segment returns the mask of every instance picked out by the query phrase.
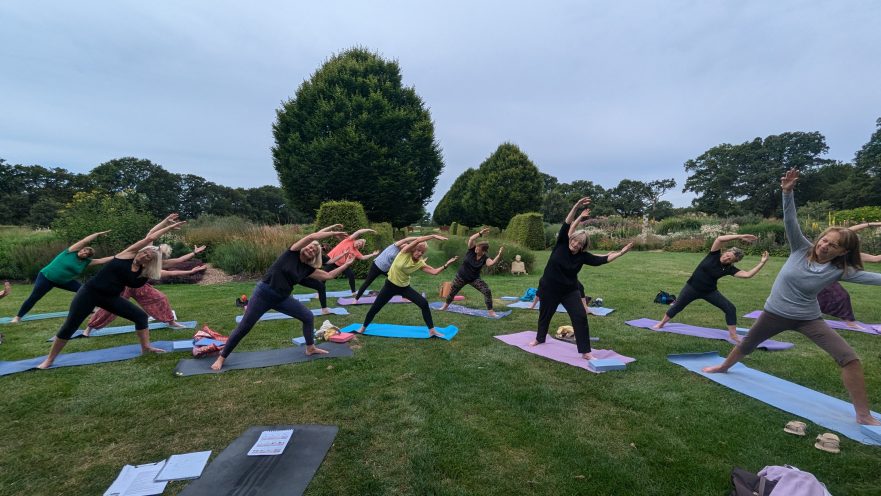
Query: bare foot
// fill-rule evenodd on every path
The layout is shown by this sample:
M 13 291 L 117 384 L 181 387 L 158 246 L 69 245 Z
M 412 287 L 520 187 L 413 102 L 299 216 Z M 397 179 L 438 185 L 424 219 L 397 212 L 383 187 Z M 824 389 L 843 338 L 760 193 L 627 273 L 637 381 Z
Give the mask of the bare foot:
M 736 342 L 739 343 L 742 341 L 742 337 L 738 334 L 736 332 L 734 333 L 729 333 L 729 338 Z
M 162 349 L 150 346 L 145 348 L 142 347 L 142 354 L 150 352 L 151 353 L 165 353 L 166 351 Z
M 173 320 L 174 321 L 172 321 L 168 323 L 168 327 L 171 328 L 178 329 L 185 328 L 185 326 Z
M 83 329 L 83 337 L 90 337 L 90 335 L 93 329 L 91 327 L 87 327 L 84 331 Z
M 326 354 L 330 353 L 326 350 L 319 348 L 314 345 L 310 345 L 312 346 L 307 346 L 305 353 L 307 355 L 322 354 Z
M 657 330 L 663 328 L 664 324 L 660 322 L 652 326 L 652 329 L 656 329 Z
M 442 307 L 438 310 L 440 311 L 444 311 L 447 310 L 448 306 L 448 303 L 444 303 Z
M 433 329 L 429 329 L 429 333 L 430 337 L 435 337 L 442 338 L 446 337 L 441 333 L 432 328 Z
M 859 424 L 877 426 L 881 425 L 881 421 L 870 415 L 857 415 L 857 421 Z
M 218 357 L 215 361 L 211 366 L 210 368 L 215 371 L 219 371 L 222 367 L 225 360 L 226 359 L 222 356 L 218 356 Z
M 43 370 L 47 369 L 51 366 L 53 362 L 51 361 L 47 358 L 47 359 L 40 363 L 36 368 Z
M 717 366 L 713 366 L 707 367 L 702 368 L 702 371 L 708 373 L 726 373 L 728 369 L 724 369 L 721 365 Z
M 323 315 L 327 315 L 331 313 L 331 310 L 328 308 L 323 308 L 322 307 L 321 312 Z
M 497 313 L 493 310 L 489 310 L 488 312 L 488 316 L 492 318 L 496 318 L 498 317 Z
M 9 322 L 13 324 L 19 323 L 21 322 L 21 318 L 18 316 L 16 316 Z
M 359 334 L 363 334 L 365 331 L 366 330 L 364 326 L 360 326 L 362 327 L 357 330 L 353 331 L 354 333 Z
M 846 321 L 846 325 L 851 328 L 857 330 L 864 330 L 864 329 L 858 322 L 854 321 Z
M 529 343 L 529 346 L 536 346 L 543 343 L 536 340 L 534 340 Z
M 588 352 L 589 353 L 585 353 L 582 355 L 585 360 L 593 360 L 594 358 L 592 354 Z

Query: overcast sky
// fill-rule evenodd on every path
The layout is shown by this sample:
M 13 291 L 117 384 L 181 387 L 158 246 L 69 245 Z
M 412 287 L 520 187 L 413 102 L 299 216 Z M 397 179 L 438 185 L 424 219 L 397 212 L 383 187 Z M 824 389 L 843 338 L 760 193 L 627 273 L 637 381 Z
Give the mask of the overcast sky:
M 477 166 L 505 140 L 517 144 L 541 170 L 567 182 L 583 178 L 611 188 L 624 178 L 646 180 L 675 176 L 679 186 L 665 197 L 679 207 L 689 204 L 691 196 L 680 192 L 686 176 L 682 163 L 713 146 L 791 131 L 818 131 L 826 136 L 830 158 L 849 161 L 870 136 L 881 113 L 881 1 L 688 1 L 622 2 L 412 1 L 76 1 L 4 0 L 0 5 L 0 157 L 11 163 L 36 164 L 84 172 L 107 160 L 128 155 L 148 159 L 175 173 L 193 173 L 223 185 L 249 187 L 278 183 L 270 154 L 275 111 L 330 55 L 358 45 L 400 62 L 405 84 L 413 86 L 430 109 L 445 163 L 429 212 L 463 169 Z

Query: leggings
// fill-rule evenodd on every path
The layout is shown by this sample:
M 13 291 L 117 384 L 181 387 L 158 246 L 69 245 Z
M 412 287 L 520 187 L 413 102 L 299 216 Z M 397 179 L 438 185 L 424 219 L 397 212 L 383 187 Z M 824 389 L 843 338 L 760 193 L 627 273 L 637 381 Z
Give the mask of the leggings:
M 347 277 L 349 284 L 351 292 L 355 294 L 356 288 L 356 280 L 354 271 L 349 267 L 342 272 Z M 323 270 L 328 271 L 328 272 L 339 267 L 333 264 L 328 264 L 323 267 Z
M 551 291 L 540 282 L 538 292 L 541 296 L 538 326 L 536 341 L 540 343 L 544 343 L 548 332 L 549 326 L 559 304 L 563 304 L 570 318 L 575 334 L 578 352 L 582 354 L 591 352 L 589 328 L 587 316 L 579 290 L 575 289 L 567 292 Z
M 700 293 L 687 283 L 686 283 L 674 303 L 668 309 L 665 313 L 671 319 L 680 312 L 688 305 L 696 299 L 702 299 L 722 310 L 725 314 L 725 319 L 728 326 L 735 326 L 737 322 L 736 307 L 717 290 L 707 293 Z
M 417 305 L 421 309 L 423 318 L 426 324 L 429 329 L 434 328 L 433 318 L 427 300 L 410 286 L 400 287 L 387 280 L 369 310 L 363 324 L 365 328 L 372 322 L 375 316 L 392 297 L 396 295 L 404 297 Z
M 317 292 L 321 307 L 322 308 L 327 308 L 327 297 L 326 286 L 325 282 L 314 279 L 310 277 L 306 277 L 299 282 L 299 284 L 305 287 L 316 290 Z
M 82 285 L 78 280 L 72 280 L 63 284 L 59 284 L 52 281 L 45 277 L 42 273 L 38 273 L 34 286 L 30 295 L 23 303 L 17 314 L 20 318 L 26 315 L 39 300 L 53 288 L 59 288 L 76 293 Z
M 356 294 L 356 298 L 360 298 L 366 291 L 369 287 L 372 282 L 380 275 L 387 275 L 387 271 L 382 271 L 375 263 L 371 263 L 368 273 L 364 282 Z
M 793 330 L 802 334 L 811 340 L 835 359 L 839 366 L 843 367 L 854 360 L 859 360 L 858 356 L 848 343 L 821 318 L 810 320 L 796 320 L 783 317 L 764 310 L 743 339 L 737 346 L 744 355 L 751 353 L 761 343 L 785 330 Z
M 242 319 L 231 334 L 221 352 L 221 356 L 226 358 L 259 320 L 268 310 L 273 309 L 299 320 L 303 323 L 303 336 L 309 346 L 314 344 L 313 332 L 314 328 L 314 317 L 310 310 L 290 295 L 281 295 L 267 284 L 261 281 L 255 288 Z
M 457 274 L 453 279 L 450 292 L 446 299 L 446 303 L 450 304 L 461 289 L 467 284 L 469 284 L 483 294 L 486 307 L 490 312 L 493 308 L 492 292 L 488 286 L 482 279 L 478 278 L 472 281 L 465 281 Z
M 96 306 L 135 323 L 136 330 L 148 329 L 148 315 L 140 308 L 119 295 L 109 295 L 95 290 L 87 286 L 83 286 L 76 294 L 73 299 L 66 319 L 56 335 L 60 339 L 68 340 L 76 331 L 80 325 Z

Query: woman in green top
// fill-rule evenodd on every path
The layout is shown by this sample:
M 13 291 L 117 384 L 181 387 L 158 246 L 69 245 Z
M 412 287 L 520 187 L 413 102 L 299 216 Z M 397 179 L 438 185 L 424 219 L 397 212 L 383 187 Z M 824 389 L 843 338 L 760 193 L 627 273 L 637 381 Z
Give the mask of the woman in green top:
M 76 293 L 82 285 L 76 279 L 88 266 L 99 265 L 109 262 L 113 257 L 107 257 L 95 259 L 91 258 L 94 254 L 94 249 L 89 244 L 98 237 L 111 231 L 105 231 L 92 234 L 75 243 L 60 253 L 46 266 L 39 272 L 30 295 L 24 302 L 11 323 L 18 323 L 45 294 L 55 287 Z

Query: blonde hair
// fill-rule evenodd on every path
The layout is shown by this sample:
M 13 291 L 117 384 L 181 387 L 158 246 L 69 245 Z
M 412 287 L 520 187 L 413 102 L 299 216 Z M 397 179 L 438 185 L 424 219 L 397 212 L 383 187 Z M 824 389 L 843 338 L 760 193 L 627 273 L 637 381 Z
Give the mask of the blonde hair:
M 164 243 L 160 245 L 158 249 L 161 254 L 163 258 L 169 258 L 172 252 L 172 247 L 168 244 Z
M 581 252 L 586 251 L 588 247 L 588 243 L 589 237 L 588 239 L 587 231 L 583 230 L 578 230 L 571 235 L 569 240 L 580 240 L 582 244 Z
M 312 241 L 309 245 L 315 245 L 318 250 L 316 254 L 312 259 L 305 262 L 312 267 L 318 269 L 322 268 L 322 252 L 323 252 L 321 244 L 317 241 Z
M 154 256 L 148 263 L 141 265 L 141 277 L 146 277 L 149 279 L 157 280 L 161 278 L 162 262 L 163 257 L 160 248 L 152 245 L 143 248 L 138 251 L 139 254 L 146 251 L 152 251 Z

